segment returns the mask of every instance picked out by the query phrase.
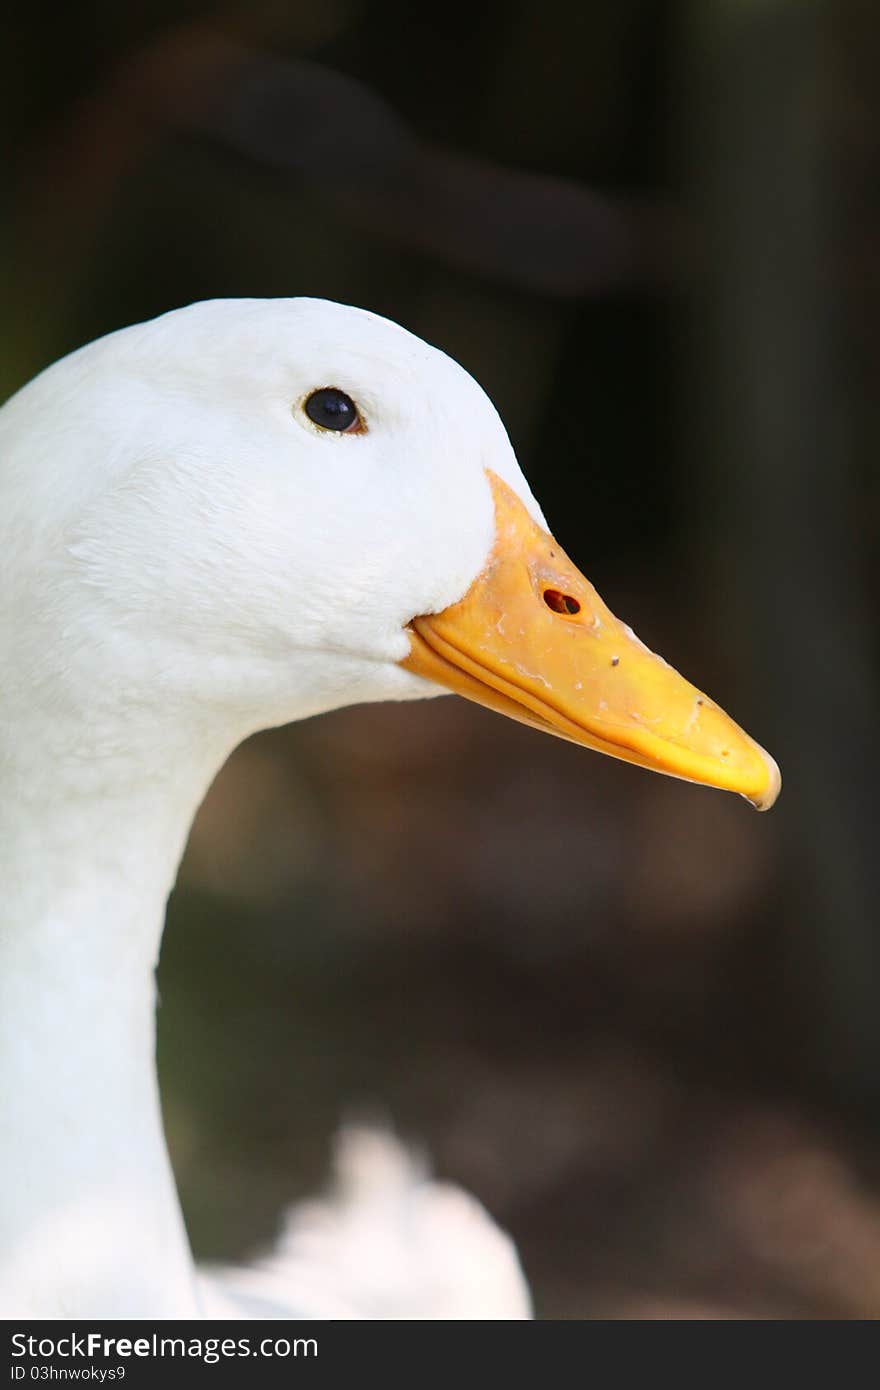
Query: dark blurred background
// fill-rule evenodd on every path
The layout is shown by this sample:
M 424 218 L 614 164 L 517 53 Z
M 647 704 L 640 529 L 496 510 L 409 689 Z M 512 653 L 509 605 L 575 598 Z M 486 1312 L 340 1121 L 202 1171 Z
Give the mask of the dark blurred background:
M 786 787 L 773 813 L 570 748 L 456 700 L 346 710 L 250 741 L 221 773 L 197 821 L 171 909 L 161 973 L 160 1055 L 169 1132 L 193 1245 L 202 1257 L 237 1258 L 270 1239 L 283 1205 L 322 1186 L 338 1120 L 366 1108 L 429 1148 L 438 1171 L 475 1192 L 517 1240 L 542 1316 L 876 1317 L 880 1312 L 880 912 L 876 906 L 878 410 L 880 359 L 880 13 L 870 0 L 511 0 L 502 4 L 276 0 L 221 5 L 107 1 L 6 13 L 0 92 L 6 160 L 0 388 L 5 395 L 58 355 L 98 334 L 204 296 L 313 294 L 388 314 L 459 359 L 492 394 L 556 534 L 614 609 L 779 757 Z

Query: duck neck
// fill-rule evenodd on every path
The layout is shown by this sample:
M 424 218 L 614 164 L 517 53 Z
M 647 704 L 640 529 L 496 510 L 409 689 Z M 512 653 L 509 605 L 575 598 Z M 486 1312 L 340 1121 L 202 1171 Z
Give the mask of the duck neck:
M 0 748 L 0 1097 L 0 1313 L 7 1317 L 184 1316 L 198 1313 L 196 1279 L 165 1146 L 155 1072 L 155 973 L 167 901 L 194 811 L 227 750 L 151 737 L 138 752 L 127 729 L 124 756 L 113 738 L 84 756 L 80 737 L 67 741 L 55 726 L 52 749 L 40 729 L 18 723 L 15 742 Z

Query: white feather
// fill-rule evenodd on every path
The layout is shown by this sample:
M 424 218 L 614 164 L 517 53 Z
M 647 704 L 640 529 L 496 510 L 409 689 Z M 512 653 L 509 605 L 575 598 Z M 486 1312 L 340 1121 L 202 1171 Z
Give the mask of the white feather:
M 207 1307 L 218 1315 L 289 1316 L 292 1308 L 300 1318 L 365 1319 L 523 1319 L 532 1316 L 529 1294 L 513 1244 L 475 1199 L 454 1185 L 431 1181 L 423 1164 L 386 1130 L 356 1128 L 343 1130 L 338 1139 L 333 1187 L 325 1198 L 298 1205 L 288 1215 L 277 1248 L 251 1268 L 215 1271 L 205 1293 Z

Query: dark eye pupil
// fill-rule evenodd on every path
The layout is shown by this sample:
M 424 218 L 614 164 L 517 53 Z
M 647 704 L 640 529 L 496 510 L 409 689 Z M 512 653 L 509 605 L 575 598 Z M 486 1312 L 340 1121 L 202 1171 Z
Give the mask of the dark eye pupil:
M 308 398 L 305 404 L 306 415 L 318 426 L 325 429 L 341 432 L 348 429 L 358 421 L 358 412 L 354 402 L 346 393 L 336 388 L 323 388 L 313 392 Z

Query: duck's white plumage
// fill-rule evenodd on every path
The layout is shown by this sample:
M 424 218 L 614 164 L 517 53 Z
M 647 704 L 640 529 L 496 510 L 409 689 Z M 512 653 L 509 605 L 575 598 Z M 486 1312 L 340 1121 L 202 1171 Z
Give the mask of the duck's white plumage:
M 364 1139 L 324 1205 L 292 1217 L 281 1249 L 244 1280 L 225 1276 L 214 1294 L 193 1267 L 164 1144 L 155 1080 L 153 979 L 166 901 L 195 808 L 226 755 L 250 732 L 355 701 L 415 697 L 438 692 L 397 664 L 408 651 L 407 622 L 459 599 L 484 565 L 494 536 L 489 466 L 538 514 L 496 413 L 474 380 L 443 354 L 375 315 L 319 301 L 210 301 L 108 336 L 52 366 L 0 410 L 0 621 L 2 625 L 0 1037 L 0 1310 L 7 1316 L 197 1316 L 218 1307 L 338 1316 L 525 1316 L 529 1303 L 512 1249 L 476 1204 L 429 1183 L 389 1140 Z M 318 430 L 300 408 L 309 391 L 338 384 L 359 403 L 367 431 L 346 437 Z
M 338 1135 L 333 1186 L 325 1199 L 301 1204 L 289 1213 L 274 1250 L 248 1268 L 215 1271 L 205 1287 L 206 1310 L 217 1315 L 276 1316 L 295 1306 L 306 1317 L 341 1319 L 519 1319 L 531 1316 L 531 1301 L 513 1243 L 490 1219 L 475 1199 L 453 1185 L 430 1180 L 424 1165 L 387 1131 L 347 1127 Z
M 427 1180 L 389 1138 L 361 1136 L 346 1147 L 334 1194 L 290 1218 L 280 1248 L 251 1272 L 207 1282 L 194 1271 L 166 1152 L 156 1091 L 153 980 L 166 903 L 195 808 L 227 754 L 250 732 L 358 701 L 420 697 L 447 686 L 537 727 L 654 769 L 739 792 L 766 808 L 779 792 L 778 768 L 721 710 L 637 641 L 548 535 L 495 410 L 476 382 L 446 356 L 377 316 L 318 300 L 203 303 L 100 340 L 51 367 L 0 410 L 0 881 L 3 896 L 0 947 L 0 1312 L 9 1316 L 197 1316 L 216 1309 L 330 1316 L 527 1316 L 528 1298 L 512 1248 L 475 1203 Z M 362 429 L 346 434 L 320 429 L 303 406 L 321 388 L 341 389 L 358 404 Z

